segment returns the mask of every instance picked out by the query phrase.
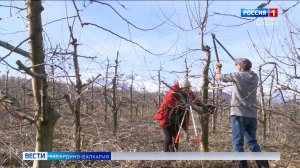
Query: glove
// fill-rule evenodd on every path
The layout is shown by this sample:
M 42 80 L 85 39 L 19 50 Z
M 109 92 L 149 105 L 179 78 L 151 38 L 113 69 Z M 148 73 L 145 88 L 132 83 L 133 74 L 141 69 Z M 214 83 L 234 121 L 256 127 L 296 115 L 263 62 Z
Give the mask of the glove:
M 222 64 L 221 63 L 217 63 L 215 64 L 216 68 L 217 69 L 221 69 L 222 68 Z
M 214 113 L 216 108 L 216 106 L 209 104 L 207 104 L 207 106 L 209 113 Z
M 216 63 L 215 65 L 216 69 L 216 73 L 219 74 L 221 73 L 222 64 L 220 63 Z

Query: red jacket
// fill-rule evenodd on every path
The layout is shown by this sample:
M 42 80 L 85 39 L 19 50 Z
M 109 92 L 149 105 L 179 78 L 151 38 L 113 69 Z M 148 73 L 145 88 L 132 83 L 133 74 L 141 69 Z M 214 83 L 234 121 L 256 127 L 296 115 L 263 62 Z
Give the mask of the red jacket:
M 165 96 L 159 108 L 156 113 L 153 117 L 157 120 L 159 120 L 159 123 L 161 127 L 164 127 L 168 125 L 170 121 L 169 115 L 172 109 L 175 108 L 180 108 L 180 102 L 179 104 L 180 96 L 178 92 L 179 88 L 179 84 L 177 83 L 175 83 L 170 89 Z M 202 102 L 198 99 L 196 97 L 191 90 L 188 93 L 188 99 L 195 104 L 201 107 L 203 106 Z M 189 111 L 187 111 L 187 112 L 184 119 L 182 127 L 185 130 L 187 130 L 189 122 Z

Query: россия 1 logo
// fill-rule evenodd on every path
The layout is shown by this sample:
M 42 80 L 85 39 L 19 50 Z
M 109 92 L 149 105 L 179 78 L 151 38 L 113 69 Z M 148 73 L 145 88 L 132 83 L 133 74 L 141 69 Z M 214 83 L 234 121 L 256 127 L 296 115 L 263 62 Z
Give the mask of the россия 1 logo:
M 241 17 L 278 17 L 278 8 L 241 8 Z

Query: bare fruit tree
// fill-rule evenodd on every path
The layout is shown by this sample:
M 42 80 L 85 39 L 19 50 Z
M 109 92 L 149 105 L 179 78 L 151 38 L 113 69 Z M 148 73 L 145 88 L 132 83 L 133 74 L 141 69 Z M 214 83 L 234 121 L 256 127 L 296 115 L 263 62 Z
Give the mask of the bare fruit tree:
M 45 58 L 43 45 L 42 26 L 41 11 L 42 13 L 43 8 L 40 1 L 33 1 L 27 0 L 26 4 L 28 23 L 29 49 L 28 56 L 31 64 L 31 68 L 29 68 L 24 65 L 18 59 L 17 64 L 21 70 L 23 70 L 32 77 L 32 87 L 34 98 L 35 107 L 35 111 L 34 120 L 30 120 L 30 122 L 34 122 L 36 129 L 36 142 L 35 152 L 52 151 L 53 145 L 54 127 L 56 123 L 60 116 L 53 108 L 49 102 L 47 88 L 48 88 L 47 75 L 45 71 L 45 66 L 44 62 Z M 34 160 L 33 167 L 51 167 L 51 161 Z M 24 116 L 27 120 L 29 117 Z
M 193 21 L 196 23 L 195 27 L 199 29 L 200 41 L 200 50 L 204 52 L 205 52 L 205 58 L 203 59 L 202 76 L 201 95 L 202 100 L 203 104 L 208 104 L 208 92 L 209 78 L 208 80 L 209 72 L 209 67 L 211 60 L 211 51 L 209 46 L 205 44 L 204 38 L 208 17 L 209 1 L 207 1 L 203 2 L 203 4 L 199 2 L 200 3 L 194 3 L 192 6 L 188 1 L 187 4 L 187 11 L 189 12 L 190 20 L 192 23 Z M 202 134 L 201 141 L 202 144 L 201 147 L 203 151 L 208 152 L 209 150 L 209 119 L 210 115 L 207 106 L 203 106 L 203 113 L 200 117 L 200 121 Z M 200 11 L 203 7 L 205 11 Z M 199 10 L 194 10 L 194 9 L 198 9 Z M 193 6 L 195 7 L 190 7 Z

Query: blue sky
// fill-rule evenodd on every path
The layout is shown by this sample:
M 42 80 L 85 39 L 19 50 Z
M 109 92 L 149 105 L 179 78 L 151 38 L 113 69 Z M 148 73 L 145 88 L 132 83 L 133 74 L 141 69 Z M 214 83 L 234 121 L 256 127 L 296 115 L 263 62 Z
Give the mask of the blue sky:
M 184 54 L 180 59 L 175 59 L 187 49 L 200 49 L 200 43 L 199 29 L 189 31 L 180 29 L 174 25 L 178 25 L 186 29 L 191 29 L 186 8 L 186 2 L 182 1 L 102 1 L 112 6 L 125 18 L 135 25 L 141 28 L 152 28 L 161 24 L 166 21 L 166 23 L 154 30 L 146 31 L 139 30 L 129 25 L 107 6 L 99 4 L 87 4 L 85 10 L 82 5 L 85 1 L 76 1 L 78 8 L 82 10 L 80 14 L 83 21 L 97 24 L 107 29 L 128 39 L 131 39 L 150 51 L 157 54 L 166 53 L 162 55 L 153 55 L 147 52 L 135 45 L 119 38 L 101 29 L 91 26 L 86 26 L 82 28 L 76 19 L 74 31 L 76 37 L 81 45 L 79 47 L 79 55 L 94 56 L 98 57 L 94 61 L 83 59 L 80 60 L 81 72 L 84 79 L 95 76 L 99 73 L 104 73 L 107 56 L 112 64 L 116 56 L 118 50 L 120 53 L 120 73 L 130 75 L 132 71 L 137 77 L 136 87 L 142 87 L 144 84 L 148 90 L 156 90 L 157 70 L 162 68 L 162 78 L 170 84 L 184 74 L 173 72 L 176 71 L 185 71 L 184 59 L 187 58 L 188 64 L 191 70 L 191 75 L 197 75 L 199 77 L 191 79 L 196 90 L 200 89 L 200 76 L 202 69 L 202 63 L 201 59 L 205 58 L 205 53 L 200 51 Z M 281 45 L 271 40 L 273 35 L 286 34 L 286 28 L 284 24 L 284 18 L 280 11 L 282 7 L 288 7 L 296 3 L 291 1 L 287 2 L 277 1 L 272 1 L 267 8 L 279 8 L 279 17 L 265 21 L 277 24 L 274 26 L 266 25 L 268 26 L 258 25 L 258 21 L 249 23 L 242 26 L 232 26 L 247 21 L 235 17 L 220 15 L 216 15 L 215 12 L 224 14 L 240 16 L 240 8 L 255 8 L 264 1 L 217 1 L 210 2 L 209 15 L 204 42 L 208 45 L 212 47 L 211 33 L 215 33 L 217 37 L 230 52 L 235 57 L 248 57 L 253 61 L 254 71 L 262 63 L 262 59 L 258 58 L 249 38 L 248 32 L 252 40 L 261 47 L 260 43 L 264 43 L 269 44 L 272 51 L 278 49 L 277 54 L 283 53 L 278 46 Z M 9 8 L 0 7 L 0 39 L 16 45 L 27 38 L 26 25 L 26 19 L 19 19 L 26 16 L 25 10 L 17 15 L 15 10 L 11 9 L 12 17 Z M 67 47 L 69 35 L 66 19 L 44 26 L 45 36 L 45 48 L 54 47 L 58 44 L 63 47 Z M 43 22 L 45 24 L 58 19 L 76 15 L 74 8 L 71 1 L 44 1 Z M 218 48 L 219 55 L 223 66 L 223 72 L 228 73 L 235 70 L 234 64 L 219 46 Z M 13 54 L 5 60 L 15 67 L 15 62 L 18 58 L 28 64 L 21 56 Z M 291 9 L 290 16 L 294 19 L 299 18 L 299 12 L 295 9 Z M 201 9 L 200 14 L 203 18 L 203 14 L 204 1 L 199 2 L 190 2 L 191 8 L 194 9 L 194 3 L 201 3 Z M 20 7 L 24 7 L 25 2 L 15 1 L 16 5 Z M 1 58 L 9 52 L 0 48 Z M 1 1 L 0 5 L 9 5 L 11 1 Z M 1 65 L 1 75 L 6 69 L 5 65 Z M 20 46 L 27 51 L 27 42 Z M 215 55 L 213 47 L 212 50 L 212 60 L 215 61 Z M 11 72 L 17 75 L 22 75 L 18 72 L 11 69 Z M 261 38 L 264 42 L 259 42 Z M 121 5 L 125 5 L 124 9 Z

